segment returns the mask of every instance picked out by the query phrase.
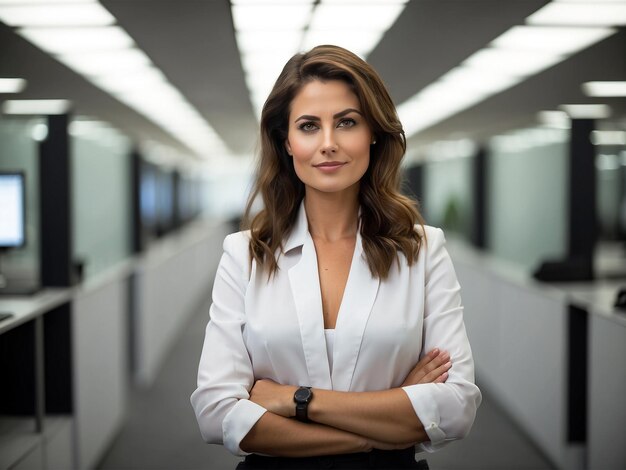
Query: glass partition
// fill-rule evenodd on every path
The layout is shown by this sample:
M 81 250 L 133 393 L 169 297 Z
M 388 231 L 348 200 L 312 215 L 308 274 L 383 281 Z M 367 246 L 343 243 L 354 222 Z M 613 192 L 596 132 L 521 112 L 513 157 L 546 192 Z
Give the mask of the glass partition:
M 488 208 L 489 220 L 487 238 L 488 247 L 496 255 L 516 263 L 530 270 L 535 269 L 540 262 L 546 259 L 558 259 L 566 255 L 567 205 L 567 166 L 569 131 L 553 129 L 538 128 L 524 130 L 491 139 L 489 143 L 488 174 Z
M 438 161 L 427 162 L 424 166 L 424 196 L 421 202 L 427 224 L 436 226 L 461 235 L 469 239 L 472 228 L 474 209 L 472 194 L 472 169 L 473 157 L 459 157 Z
M 600 233 L 600 240 L 621 240 L 626 241 L 626 148 L 614 146 L 604 146 L 597 149 L 596 163 L 597 175 L 597 205 Z
M 102 123 L 91 123 L 84 121 L 74 121 L 71 126 L 71 156 L 74 260 L 83 266 L 83 276 L 88 278 L 126 258 L 131 252 L 131 173 L 130 156 L 131 146 L 129 140 L 115 130 Z

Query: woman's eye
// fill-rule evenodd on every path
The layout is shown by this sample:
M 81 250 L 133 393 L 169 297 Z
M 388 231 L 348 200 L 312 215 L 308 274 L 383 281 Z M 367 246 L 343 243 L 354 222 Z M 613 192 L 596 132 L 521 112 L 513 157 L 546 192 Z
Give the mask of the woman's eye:
M 338 127 L 353 127 L 355 124 L 356 126 L 356 121 L 353 119 L 343 119 L 339 122 Z
M 300 130 L 307 131 L 312 131 L 316 129 L 317 128 L 315 124 L 311 122 L 304 122 L 306 123 L 302 123 L 299 127 Z

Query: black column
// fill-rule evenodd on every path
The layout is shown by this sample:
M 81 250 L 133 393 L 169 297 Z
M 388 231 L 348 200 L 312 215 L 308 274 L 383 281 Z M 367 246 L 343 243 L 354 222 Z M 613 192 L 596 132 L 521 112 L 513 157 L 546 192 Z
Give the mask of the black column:
M 568 330 L 567 343 L 567 381 L 568 385 L 567 392 L 567 441 L 573 443 L 585 443 L 587 438 L 587 399 L 588 377 L 587 365 L 588 355 L 588 312 L 570 304 L 568 315 L 567 326 Z
M 482 249 L 486 249 L 486 238 L 488 219 L 488 187 L 487 189 L 488 180 L 487 153 L 485 147 L 480 147 L 474 157 L 472 165 L 472 197 L 474 208 L 474 213 L 471 238 L 472 243 L 478 248 Z
M 534 274 L 535 278 L 545 281 L 585 281 L 594 279 L 593 264 L 593 255 L 597 232 L 595 151 L 590 139 L 591 132 L 594 128 L 594 120 L 588 119 L 572 119 L 568 164 L 568 187 L 566 196 L 568 220 L 567 229 L 567 253 L 565 259 L 556 261 L 551 260 L 543 262 Z
M 45 377 L 45 409 L 48 414 L 72 413 L 73 409 L 72 366 L 72 350 L 71 303 L 65 303 L 48 312 L 42 316 L 45 336 L 43 354 Z
M 596 202 L 596 184 L 595 149 L 590 139 L 590 135 L 594 128 L 594 121 L 590 119 L 573 119 L 572 123 L 569 156 L 569 192 L 568 196 L 569 206 L 568 243 L 568 254 L 570 258 L 592 260 L 597 231 Z
M 131 195 L 131 253 L 136 254 L 142 252 L 145 246 L 144 234 L 144 230 L 141 217 L 141 158 L 137 150 L 133 150 L 130 155 Z
M 39 162 L 40 196 L 40 244 L 41 282 L 42 286 L 58 287 L 69 286 L 73 283 L 72 274 L 72 217 L 71 194 L 71 172 L 68 131 L 69 115 L 53 115 L 48 117 L 48 134 L 46 139 L 40 143 Z

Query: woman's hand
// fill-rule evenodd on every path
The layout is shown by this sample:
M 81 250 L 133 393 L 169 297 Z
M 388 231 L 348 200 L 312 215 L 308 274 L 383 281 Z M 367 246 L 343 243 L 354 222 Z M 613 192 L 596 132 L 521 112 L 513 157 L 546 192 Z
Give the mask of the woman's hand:
M 408 374 L 401 386 L 406 386 L 425 383 L 442 383 L 446 381 L 448 377 L 448 371 L 451 367 L 450 357 L 448 352 L 441 351 L 435 348 L 423 357 Z
M 295 404 L 293 398 L 294 394 L 298 387 L 289 385 L 281 385 L 269 379 L 262 379 L 256 381 L 250 392 L 250 400 L 271 412 L 278 415 L 289 418 L 295 415 Z

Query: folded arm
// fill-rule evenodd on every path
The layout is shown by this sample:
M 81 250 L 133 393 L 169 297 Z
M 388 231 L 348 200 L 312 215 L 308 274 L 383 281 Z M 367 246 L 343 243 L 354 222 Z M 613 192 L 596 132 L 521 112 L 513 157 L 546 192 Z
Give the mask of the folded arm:
M 241 442 L 240 447 L 246 452 L 254 452 L 276 456 L 297 457 L 338 454 L 345 453 L 366 452 L 374 448 L 391 449 L 409 447 L 413 442 L 406 443 L 402 446 L 390 445 L 333 427 L 315 423 L 304 423 L 277 415 L 267 411 L 255 424 Z
M 312 421 L 376 441 L 376 449 L 385 445 L 403 448 L 429 439 L 405 391 L 399 388 L 369 392 L 345 392 L 317 389 L 313 388 L 313 399 L 308 407 L 308 417 Z M 250 400 L 278 415 L 289 418 L 295 416 L 295 406 L 293 400 L 293 395 L 297 387 L 277 384 L 269 380 L 258 380 L 251 392 Z M 443 383 L 447 378 L 447 372 L 451 366 L 448 353 L 433 350 L 423 358 L 408 375 L 402 386 L 424 383 Z

